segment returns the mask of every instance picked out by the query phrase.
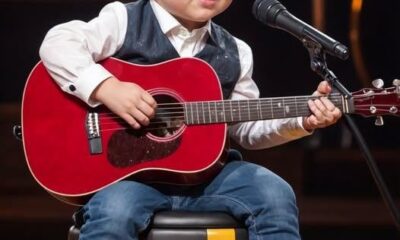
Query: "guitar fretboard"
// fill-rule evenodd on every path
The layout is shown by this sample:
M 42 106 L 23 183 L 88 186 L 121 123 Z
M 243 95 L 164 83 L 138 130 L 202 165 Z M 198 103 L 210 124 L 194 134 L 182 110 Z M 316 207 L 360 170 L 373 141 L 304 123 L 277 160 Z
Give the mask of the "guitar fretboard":
M 297 96 L 295 97 L 263 98 L 259 99 L 237 100 L 208 101 L 196 102 L 188 102 L 184 104 L 185 123 L 188 125 L 208 124 L 217 123 L 228 123 L 273 119 L 288 118 L 302 116 L 309 116 L 311 113 L 308 106 L 307 100 L 319 98 L 314 96 Z M 338 94 L 332 94 L 328 97 L 331 101 L 331 102 L 343 112 L 348 114 L 349 110 L 348 100 Z

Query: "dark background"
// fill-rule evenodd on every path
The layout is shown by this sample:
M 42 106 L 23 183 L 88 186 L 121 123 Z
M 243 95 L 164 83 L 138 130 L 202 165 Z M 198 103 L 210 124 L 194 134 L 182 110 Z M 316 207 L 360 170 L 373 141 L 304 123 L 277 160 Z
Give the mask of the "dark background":
M 28 0 L 10 1 L 0 0 L 0 44 L 2 52 L 0 78 L 2 84 L 0 88 L 0 157 L 0 228 L 6 239 L 65 239 L 71 216 L 75 207 L 63 204 L 52 198 L 35 183 L 26 166 L 21 143 L 14 139 L 11 133 L 12 126 L 19 123 L 20 105 L 25 81 L 30 71 L 38 60 L 38 49 L 48 29 L 57 24 L 74 19 L 91 20 L 107 1 L 103 0 L 68 1 L 64 0 Z M 341 121 L 337 125 L 315 132 L 314 136 L 271 149 L 259 151 L 243 151 L 246 158 L 274 170 L 292 185 L 297 194 L 300 212 L 301 231 L 304 239 L 396 239 L 400 236 L 396 232 L 389 212 L 383 203 L 365 162 L 345 124 Z M 216 22 L 224 26 L 234 35 L 244 40 L 252 47 L 255 61 L 254 76 L 263 97 L 285 96 L 311 94 L 321 80 L 310 70 L 308 53 L 299 41 L 287 33 L 267 27 L 256 21 L 251 14 L 252 1 L 236 0 L 226 12 L 216 18 Z M 400 78 L 400 35 L 400 22 L 397 14 L 400 9 L 400 2 L 396 0 L 371 0 L 364 1 L 360 19 L 360 44 L 363 62 L 367 70 L 367 79 L 361 78 L 355 67 L 355 59 L 343 61 L 328 56 L 328 64 L 349 90 L 354 91 L 364 87 L 373 79 L 381 77 L 389 88 L 393 79 Z M 400 119 L 386 116 L 384 127 L 375 127 L 374 119 L 355 116 L 355 120 L 366 138 L 392 194 L 398 199 L 400 186 L 400 133 Z M 281 0 L 283 4 L 296 16 L 311 24 L 314 16 L 313 3 L 320 1 L 326 6 L 318 11 L 325 16 L 325 32 L 354 50 L 356 46 L 350 40 L 351 0 L 338 1 L 332 0 Z

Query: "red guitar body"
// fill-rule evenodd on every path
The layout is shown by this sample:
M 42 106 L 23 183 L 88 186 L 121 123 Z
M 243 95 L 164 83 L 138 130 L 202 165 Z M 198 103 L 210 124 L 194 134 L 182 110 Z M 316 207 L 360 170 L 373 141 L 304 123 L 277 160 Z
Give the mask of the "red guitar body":
M 149 132 L 123 129 L 124 124 L 119 118 L 111 118 L 104 107 L 96 109 L 100 116 L 100 124 L 101 134 L 100 141 L 102 149 L 101 153 L 92 154 L 90 150 L 86 122 L 88 113 L 93 110 L 77 98 L 63 92 L 50 76 L 41 62 L 32 70 L 25 88 L 22 105 L 22 131 L 25 154 L 30 171 L 38 183 L 49 192 L 62 200 L 72 204 L 81 204 L 94 193 L 122 179 L 131 178 L 149 182 L 159 182 L 177 184 L 197 184 L 214 175 L 222 166 L 226 140 L 227 124 L 191 125 L 182 124 L 174 133 L 159 137 Z M 135 83 L 148 91 L 154 96 L 166 96 L 180 102 L 222 100 L 222 94 L 217 76 L 208 64 L 198 59 L 183 58 L 148 66 L 135 65 L 111 58 L 101 64 L 120 80 Z

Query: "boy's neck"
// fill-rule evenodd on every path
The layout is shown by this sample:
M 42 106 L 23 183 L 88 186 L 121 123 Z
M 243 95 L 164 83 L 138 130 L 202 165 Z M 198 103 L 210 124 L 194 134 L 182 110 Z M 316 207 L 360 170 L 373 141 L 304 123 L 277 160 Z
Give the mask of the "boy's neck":
M 200 28 L 206 25 L 208 23 L 206 22 L 199 22 L 191 21 L 180 18 L 176 16 L 174 16 L 178 21 L 178 22 L 182 24 L 182 26 L 183 26 L 190 31 Z

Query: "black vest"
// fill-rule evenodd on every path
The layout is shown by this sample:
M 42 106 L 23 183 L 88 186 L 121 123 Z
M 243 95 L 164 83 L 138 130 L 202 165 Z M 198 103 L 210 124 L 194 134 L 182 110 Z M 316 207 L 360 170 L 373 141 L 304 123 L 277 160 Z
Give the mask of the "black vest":
M 162 31 L 148 0 L 140 0 L 138 1 L 126 4 L 128 16 L 128 22 L 127 31 L 124 42 L 120 50 L 116 53 L 114 57 L 134 63 L 139 64 L 153 64 L 179 57 L 179 55 L 167 37 Z M 233 37 L 225 30 L 217 24 L 211 23 L 211 35 L 208 39 L 205 46 L 195 57 L 205 60 L 213 67 L 217 74 L 221 83 L 223 94 L 225 99 L 229 97 L 240 75 L 241 69 L 237 45 Z

